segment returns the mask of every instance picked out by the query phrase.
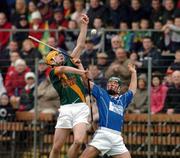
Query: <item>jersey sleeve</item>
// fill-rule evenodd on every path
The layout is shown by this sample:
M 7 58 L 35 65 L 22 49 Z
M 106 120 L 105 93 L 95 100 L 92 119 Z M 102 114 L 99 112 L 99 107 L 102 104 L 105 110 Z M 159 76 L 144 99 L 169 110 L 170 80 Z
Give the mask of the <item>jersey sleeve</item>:
M 130 90 L 129 90 L 121 96 L 120 95 L 120 99 L 122 99 L 124 103 L 123 102 L 124 108 L 127 108 L 130 103 L 131 103 L 133 96 L 133 92 Z
M 92 91 L 92 94 L 95 98 L 101 95 L 100 94 L 101 89 L 98 85 L 94 84 Z

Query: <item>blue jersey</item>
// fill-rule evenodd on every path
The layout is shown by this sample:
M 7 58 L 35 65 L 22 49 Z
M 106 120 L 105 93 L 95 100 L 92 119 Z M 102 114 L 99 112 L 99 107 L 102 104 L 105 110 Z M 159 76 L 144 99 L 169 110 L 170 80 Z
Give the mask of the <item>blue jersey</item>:
M 99 112 L 99 127 L 104 127 L 108 128 L 121 132 L 122 127 L 124 120 L 124 112 L 128 105 L 131 101 L 133 97 L 133 95 L 132 91 L 129 90 L 125 93 L 115 98 L 116 97 L 111 97 L 105 90 L 100 87 L 96 85 L 94 85 L 92 90 L 92 94 L 96 99 L 97 105 Z

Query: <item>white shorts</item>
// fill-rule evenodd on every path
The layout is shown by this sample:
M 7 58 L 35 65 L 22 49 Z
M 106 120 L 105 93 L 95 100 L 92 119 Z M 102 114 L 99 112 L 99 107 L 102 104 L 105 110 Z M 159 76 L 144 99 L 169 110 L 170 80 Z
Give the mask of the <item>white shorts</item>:
M 73 103 L 75 104 L 70 104 L 64 105 L 59 108 L 59 114 L 55 128 L 72 128 L 79 123 L 87 123 L 88 125 L 88 117 L 90 113 L 89 107 L 84 103 Z
M 108 156 L 119 155 L 124 153 L 128 151 L 123 141 L 123 139 L 120 132 L 107 128 L 103 127 L 100 127 L 95 133 L 93 138 L 89 145 L 94 147 L 100 151 L 101 153 L 101 155 L 107 154 Z

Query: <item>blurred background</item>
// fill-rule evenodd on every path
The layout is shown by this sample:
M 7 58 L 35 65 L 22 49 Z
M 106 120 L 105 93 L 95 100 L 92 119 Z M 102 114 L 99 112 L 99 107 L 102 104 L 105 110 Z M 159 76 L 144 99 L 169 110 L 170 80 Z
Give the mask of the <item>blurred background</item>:
M 131 62 L 136 65 L 138 76 L 138 88 L 133 100 L 126 111 L 124 128 L 122 133 L 125 143 L 133 158 L 180 158 L 180 43 L 180 0 L 72 0 L 4 0 L 0 2 L 0 116 L 0 158 L 48 158 L 49 153 L 52 146 L 54 130 L 60 104 L 58 95 L 51 84 L 48 76 L 50 69 L 45 63 L 43 59 L 51 49 L 43 45 L 28 39 L 28 34 L 58 49 L 62 49 L 70 54 L 75 46 L 79 32 L 80 20 L 80 15 L 85 12 L 89 18 L 89 28 L 84 50 L 81 56 L 81 60 L 85 68 L 88 68 L 92 75 L 93 81 L 106 89 L 106 82 L 109 77 L 114 76 L 120 77 L 123 81 L 123 85 L 120 90 L 122 94 L 127 91 L 130 78 L 127 65 Z M 66 157 L 66 152 L 74 137 L 71 135 L 64 146 L 61 156 L 62 158 Z M 95 101 L 93 101 L 93 111 L 95 120 L 92 126 L 97 127 L 98 113 Z M 87 142 L 91 139 L 93 132 L 89 126 Z M 90 29 L 96 29 L 97 33 L 92 35 Z

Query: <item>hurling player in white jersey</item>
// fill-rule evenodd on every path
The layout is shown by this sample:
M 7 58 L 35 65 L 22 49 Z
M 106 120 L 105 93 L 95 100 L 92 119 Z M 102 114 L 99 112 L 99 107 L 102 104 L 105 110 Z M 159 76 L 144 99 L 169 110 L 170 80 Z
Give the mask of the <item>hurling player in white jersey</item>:
M 130 64 L 128 66 L 129 70 L 131 73 L 131 79 L 128 91 L 125 93 L 121 95 L 120 93 L 120 89 L 122 84 L 121 79 L 117 77 L 111 77 L 108 81 L 107 86 L 107 90 L 105 90 L 100 87 L 94 83 L 90 81 L 90 87 L 92 91 L 92 95 L 96 98 L 98 110 L 99 112 L 99 126 L 94 135 L 92 140 L 87 147 L 83 152 L 80 157 L 81 158 L 94 158 L 99 155 L 101 155 L 108 154 L 106 155 L 111 156 L 114 158 L 131 158 L 130 154 L 125 145 L 122 138 L 121 133 L 122 128 L 124 120 L 124 114 L 125 110 L 131 101 L 136 91 L 137 87 L 137 75 L 136 70 L 134 65 Z M 85 79 L 87 80 L 88 79 L 84 77 L 84 81 Z

